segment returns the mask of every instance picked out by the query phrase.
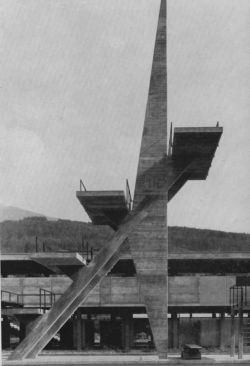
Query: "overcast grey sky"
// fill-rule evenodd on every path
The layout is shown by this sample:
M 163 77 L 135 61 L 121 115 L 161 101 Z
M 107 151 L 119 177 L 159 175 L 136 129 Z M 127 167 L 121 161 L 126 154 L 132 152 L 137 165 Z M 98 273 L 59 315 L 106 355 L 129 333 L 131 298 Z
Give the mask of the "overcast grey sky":
M 141 136 L 145 112 L 160 0 L 1 0 L 1 21 L 3 32 L 1 62 L 0 144 L 1 148 L 1 203 L 39 212 L 54 217 L 88 221 L 87 216 L 75 196 L 81 178 L 89 190 L 117 190 L 125 188 L 125 178 L 129 179 L 131 190 L 134 190 Z M 208 177 L 206 181 L 189 181 L 169 205 L 169 225 L 186 226 L 238 232 L 250 232 L 250 126 L 249 122 L 250 110 L 250 0 L 168 0 L 168 122 L 173 121 L 174 127 L 195 126 L 215 126 L 218 120 L 225 129 Z

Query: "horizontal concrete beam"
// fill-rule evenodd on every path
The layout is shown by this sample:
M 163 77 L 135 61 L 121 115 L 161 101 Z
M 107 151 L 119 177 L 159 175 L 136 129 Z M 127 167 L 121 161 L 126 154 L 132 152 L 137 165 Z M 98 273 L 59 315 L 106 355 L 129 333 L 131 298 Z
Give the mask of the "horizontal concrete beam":
M 238 260 L 242 259 L 246 260 L 250 260 L 250 252 L 223 252 L 219 253 L 215 252 L 204 253 L 206 252 L 178 253 L 173 253 L 169 252 L 168 255 L 168 260 L 199 260 L 197 259 L 206 260 L 210 259 L 215 260 Z M 1 254 L 1 261 L 28 261 L 32 260 L 30 253 L 15 254 L 10 253 L 8 254 Z M 124 253 L 120 259 L 123 260 L 128 259 L 132 259 L 131 253 Z M 63 253 L 67 258 L 66 254 L 70 253 Z

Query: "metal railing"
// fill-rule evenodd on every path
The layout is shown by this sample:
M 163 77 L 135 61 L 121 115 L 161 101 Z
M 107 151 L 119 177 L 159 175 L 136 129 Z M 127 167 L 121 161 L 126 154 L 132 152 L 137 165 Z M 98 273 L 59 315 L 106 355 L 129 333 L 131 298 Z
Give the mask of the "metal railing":
M 36 237 L 36 253 L 44 253 L 48 252 L 53 253 L 81 253 L 83 257 L 86 261 L 88 263 L 93 259 L 94 251 L 94 250 L 87 240 L 82 237 L 82 240 L 80 246 L 82 247 L 79 249 L 71 250 L 65 249 L 65 250 L 57 248 L 58 249 L 51 248 L 48 243 L 43 242 L 40 238 Z M 39 246 L 40 242 L 42 245 Z
M 50 247 L 43 242 L 40 238 L 36 236 L 36 253 L 40 252 L 44 252 L 42 253 L 46 252 L 46 248 L 48 252 L 51 252 L 52 251 Z M 42 244 L 41 248 L 43 249 L 41 250 L 39 250 L 39 244 Z
M 85 186 L 82 181 L 81 179 L 80 182 L 80 190 L 81 192 L 83 187 L 84 191 L 88 191 L 87 190 Z
M 47 290 L 40 288 L 39 294 L 40 298 L 40 309 L 44 310 L 49 307 L 53 307 L 52 306 L 55 302 L 55 300 L 56 294 L 48 290 Z
M 247 287 L 249 286 L 239 286 L 235 285 L 231 287 L 230 288 L 230 306 L 233 308 L 243 307 L 246 306 L 250 306 L 250 298 L 248 298 L 248 294 Z
M 168 156 L 172 156 L 173 141 L 172 138 L 172 123 L 171 121 L 170 134 L 169 139 L 168 152 Z
M 132 201 L 133 203 L 132 199 L 129 185 L 128 180 L 127 178 L 126 180 L 126 201 L 129 211 L 132 209 Z
M 2 302 L 6 302 L 14 304 L 23 305 L 23 304 L 20 300 L 20 298 L 22 295 L 15 293 L 10 292 L 5 290 L 1 290 L 1 300 Z M 7 296 L 3 295 L 6 294 Z M 14 300 L 13 298 L 14 296 Z

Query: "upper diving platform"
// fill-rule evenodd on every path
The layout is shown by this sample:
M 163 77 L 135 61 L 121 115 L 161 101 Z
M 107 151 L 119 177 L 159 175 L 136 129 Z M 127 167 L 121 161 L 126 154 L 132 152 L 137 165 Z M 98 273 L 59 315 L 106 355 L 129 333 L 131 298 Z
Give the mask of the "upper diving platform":
M 118 227 L 121 222 L 127 215 L 130 209 L 131 201 L 127 200 L 123 191 L 77 191 L 76 195 L 94 225 L 108 225 L 115 229 Z
M 179 161 L 183 160 L 187 160 L 191 162 L 189 166 L 185 171 L 188 176 L 188 180 L 205 180 L 208 174 L 209 169 L 211 166 L 212 161 L 219 143 L 219 141 L 223 132 L 223 127 L 216 127 L 174 128 L 174 134 L 172 148 L 172 156 L 174 160 Z

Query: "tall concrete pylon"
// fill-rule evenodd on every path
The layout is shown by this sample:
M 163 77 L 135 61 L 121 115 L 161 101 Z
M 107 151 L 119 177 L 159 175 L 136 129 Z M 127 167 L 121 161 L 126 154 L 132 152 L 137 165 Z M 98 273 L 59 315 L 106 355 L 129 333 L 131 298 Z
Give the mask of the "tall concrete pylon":
M 156 347 L 160 358 L 167 358 L 168 338 L 168 288 L 167 284 L 168 258 L 167 211 L 167 201 L 168 201 L 166 185 L 167 181 L 166 165 L 163 163 L 166 159 L 167 151 L 167 62 L 166 53 L 167 49 L 166 40 L 167 36 L 166 31 L 166 0 L 161 0 L 150 82 L 143 133 L 136 182 L 134 201 L 134 209 L 146 195 L 160 195 L 159 199 L 152 204 L 148 210 L 148 214 L 147 219 L 143 220 L 129 237 L 130 246 L 146 308 Z

